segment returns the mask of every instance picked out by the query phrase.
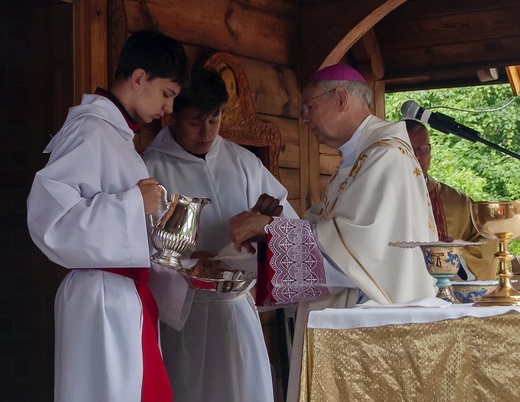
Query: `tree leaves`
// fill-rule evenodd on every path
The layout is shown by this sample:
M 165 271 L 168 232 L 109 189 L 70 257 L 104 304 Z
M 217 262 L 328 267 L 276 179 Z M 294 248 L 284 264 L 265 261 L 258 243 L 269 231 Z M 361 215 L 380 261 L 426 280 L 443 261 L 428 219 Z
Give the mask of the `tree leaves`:
M 386 119 L 393 121 L 403 119 L 399 109 L 406 100 L 412 100 L 418 103 L 421 107 L 453 117 L 459 123 L 476 130 L 480 133 L 480 137 L 520 155 L 520 100 L 516 99 L 508 106 L 499 110 L 490 111 L 502 107 L 514 98 L 508 83 L 499 85 L 491 85 L 393 93 L 385 95 L 386 109 Z M 426 125 L 429 130 L 432 147 L 432 159 L 429 173 L 438 180 L 458 189 L 466 193 L 476 201 L 499 200 L 520 200 L 520 160 L 478 142 L 472 142 L 452 134 L 444 134 Z M 512 248 L 520 255 L 520 245 L 517 240 Z

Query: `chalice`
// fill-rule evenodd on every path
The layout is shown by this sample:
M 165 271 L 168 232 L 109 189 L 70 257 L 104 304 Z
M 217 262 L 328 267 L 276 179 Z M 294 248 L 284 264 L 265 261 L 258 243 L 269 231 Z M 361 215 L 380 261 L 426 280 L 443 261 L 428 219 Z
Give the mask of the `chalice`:
M 511 265 L 511 260 L 515 257 L 509 250 L 509 243 L 520 236 L 520 201 L 488 201 L 486 202 L 474 202 L 470 203 L 471 217 L 475 227 L 482 236 L 488 239 L 498 241 L 498 250 L 495 255 L 499 262 L 498 285 L 493 291 L 487 293 L 477 302 L 473 304 L 478 307 L 489 306 L 505 306 L 520 305 L 520 292 L 511 285 L 511 278 L 512 274 Z

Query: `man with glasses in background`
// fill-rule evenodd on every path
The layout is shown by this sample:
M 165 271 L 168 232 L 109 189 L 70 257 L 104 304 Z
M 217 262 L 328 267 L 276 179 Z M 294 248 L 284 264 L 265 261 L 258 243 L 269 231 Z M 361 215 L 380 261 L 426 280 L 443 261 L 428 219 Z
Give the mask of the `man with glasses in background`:
M 431 148 L 428 131 L 425 125 L 419 121 L 412 119 L 404 119 L 413 149 L 423 172 L 431 201 L 439 239 L 452 239 L 463 240 L 472 242 L 487 241 L 481 245 L 467 246 L 462 250 L 461 267 L 458 274 L 462 280 L 489 280 L 496 279 L 497 264 L 494 257 L 497 247 L 497 243 L 493 241 L 488 241 L 479 234 L 472 222 L 469 203 L 473 201 L 469 196 L 458 190 L 436 180 L 428 174 L 431 160 Z

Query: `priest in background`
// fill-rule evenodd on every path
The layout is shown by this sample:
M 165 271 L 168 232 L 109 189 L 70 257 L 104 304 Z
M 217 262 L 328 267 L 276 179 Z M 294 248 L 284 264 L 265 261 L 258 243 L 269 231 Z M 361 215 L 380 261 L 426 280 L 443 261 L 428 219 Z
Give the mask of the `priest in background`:
M 461 257 L 461 266 L 458 275 L 462 280 L 496 280 L 497 262 L 494 256 L 498 248 L 497 242 L 488 241 L 478 233 L 472 222 L 469 202 L 473 201 L 468 195 L 456 189 L 438 181 L 428 174 L 431 160 L 431 148 L 428 131 L 425 125 L 419 121 L 412 119 L 404 119 L 413 149 L 423 172 L 426 182 L 436 223 L 438 235 L 440 239 L 448 238 L 473 242 L 483 241 L 483 245 L 468 246 L 464 247 Z

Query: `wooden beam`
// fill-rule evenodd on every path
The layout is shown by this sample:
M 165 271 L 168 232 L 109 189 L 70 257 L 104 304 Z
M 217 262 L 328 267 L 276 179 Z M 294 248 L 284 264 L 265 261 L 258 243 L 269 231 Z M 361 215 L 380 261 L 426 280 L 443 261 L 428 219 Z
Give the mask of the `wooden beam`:
M 76 76 L 74 80 L 74 95 L 75 103 L 80 104 L 83 93 L 92 93 L 97 86 L 107 88 L 108 84 L 107 32 L 107 0 L 63 0 L 74 5 L 74 56 L 75 72 Z
M 443 5 L 437 4 L 440 0 L 426 0 L 419 2 L 409 2 L 383 20 L 376 27 L 376 31 L 380 38 L 381 47 L 386 51 L 410 48 L 411 42 L 423 47 L 427 47 L 444 44 L 470 43 L 486 41 L 489 45 L 494 40 L 513 38 L 518 35 L 518 21 L 520 10 L 518 6 L 504 6 L 501 0 L 496 2 L 472 1 L 450 0 Z M 421 3 L 420 10 L 417 4 Z M 426 3 L 424 9 L 422 3 Z
M 505 38 L 494 41 L 494 48 L 488 48 L 484 42 L 444 44 L 413 49 L 395 49 L 385 52 L 386 69 L 385 74 L 385 79 L 407 78 L 412 76 L 460 70 L 468 70 L 475 71 L 481 68 L 498 68 L 520 64 L 520 45 L 516 38 Z M 414 57 L 409 57 L 413 50 Z M 502 50 L 508 48 L 508 53 Z
M 384 77 L 385 71 L 385 66 L 383 58 L 374 30 L 370 29 L 364 36 L 351 47 L 351 52 L 356 62 L 357 69 L 366 80 L 370 82 L 373 81 L 380 80 Z
M 304 83 L 312 73 L 318 69 L 339 62 L 353 45 L 378 22 L 391 11 L 407 0 L 353 0 L 346 2 L 327 3 L 327 7 L 317 4 L 302 6 L 301 29 L 301 45 L 302 53 L 301 78 Z
M 512 66 L 506 67 L 506 70 L 509 82 L 514 96 L 518 96 L 520 92 L 520 65 L 515 65 L 517 66 Z
M 255 0 L 217 1 L 211 0 L 197 1 L 175 0 L 148 1 L 144 0 L 124 0 L 128 30 L 132 32 L 139 29 L 158 29 L 186 44 L 191 44 L 228 53 L 288 66 L 294 65 L 296 48 L 292 40 L 297 34 L 298 7 L 293 1 Z
M 371 87 L 373 95 L 372 108 L 372 113 L 376 116 L 382 119 L 385 119 L 385 94 L 386 90 L 385 86 L 385 82 L 381 80 L 371 82 Z

